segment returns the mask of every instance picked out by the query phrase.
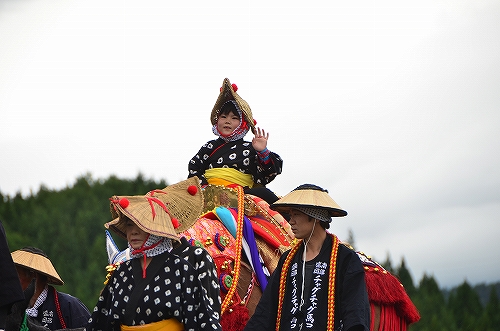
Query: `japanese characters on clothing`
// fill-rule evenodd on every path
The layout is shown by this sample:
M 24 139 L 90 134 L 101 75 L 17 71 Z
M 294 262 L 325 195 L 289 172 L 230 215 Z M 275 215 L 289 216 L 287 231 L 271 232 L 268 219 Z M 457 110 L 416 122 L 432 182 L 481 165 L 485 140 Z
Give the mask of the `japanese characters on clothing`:
M 314 259 L 305 263 L 306 274 L 303 281 L 303 264 L 302 260 L 303 250 L 303 244 L 294 257 L 289 267 L 286 279 L 286 284 L 281 315 L 280 330 L 327 330 L 328 299 L 330 291 L 335 291 L 334 330 L 348 330 L 352 328 L 358 330 L 369 330 L 370 320 L 370 310 L 364 277 L 365 273 L 360 260 L 354 251 L 342 244 L 339 245 L 336 260 L 336 273 L 334 289 L 329 288 L 329 272 L 332 247 L 332 237 L 327 235 L 320 252 Z M 280 281 L 280 277 L 285 259 L 289 252 L 288 250 L 281 258 L 252 317 L 246 326 L 245 331 L 274 331 L 276 326 Z
M 90 313 L 86 306 L 77 298 L 68 294 L 54 290 L 56 289 L 49 285 L 47 292 L 47 296 L 43 303 L 38 308 L 37 316 L 32 318 L 51 330 L 56 330 L 64 328 L 75 328 L 84 327 L 87 323 L 90 316 Z M 61 314 L 59 315 L 55 296 L 57 292 L 57 299 Z

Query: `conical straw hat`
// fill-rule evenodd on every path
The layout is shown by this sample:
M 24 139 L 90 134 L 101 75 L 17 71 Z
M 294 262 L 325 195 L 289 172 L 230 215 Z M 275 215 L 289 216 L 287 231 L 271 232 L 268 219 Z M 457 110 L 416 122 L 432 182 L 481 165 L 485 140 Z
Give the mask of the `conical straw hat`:
M 329 195 L 327 191 L 315 185 L 309 184 L 305 184 L 298 187 L 271 205 L 270 208 L 277 211 L 287 211 L 292 208 L 298 208 L 303 207 L 323 209 L 328 211 L 331 217 L 339 217 L 346 216 L 347 212 L 340 207 Z
M 194 176 L 183 181 L 170 185 L 163 189 L 152 192 L 152 196 L 157 198 L 168 206 L 170 212 L 177 220 L 179 225 L 175 227 L 176 234 L 179 234 L 192 227 L 193 225 L 202 214 L 204 205 L 204 197 L 199 178 Z
M 143 196 L 114 196 L 110 199 L 111 203 L 111 214 L 114 219 L 110 222 L 106 223 L 105 227 L 111 229 L 121 236 L 126 238 L 126 223 L 123 215 L 132 220 L 140 228 L 144 231 L 155 235 L 172 239 L 179 240 L 177 233 L 179 233 L 190 227 L 196 220 L 202 212 L 203 204 L 203 197 L 198 177 L 192 177 L 187 180 L 168 186 L 162 190 L 154 190 Z
M 236 85 L 230 83 L 229 79 L 225 77 L 221 88 L 220 93 L 214 106 L 211 113 L 210 118 L 212 125 L 215 125 L 217 121 L 217 115 L 223 104 L 229 100 L 234 100 L 242 112 L 248 125 L 254 134 L 255 132 L 255 123 L 253 118 L 251 109 L 247 102 L 240 97 L 236 92 L 237 88 Z
M 39 273 L 48 276 L 48 283 L 56 285 L 64 285 L 63 281 L 50 261 L 45 253 L 41 250 L 37 248 L 31 247 L 25 247 L 11 253 L 14 264 L 32 270 L 37 273 Z

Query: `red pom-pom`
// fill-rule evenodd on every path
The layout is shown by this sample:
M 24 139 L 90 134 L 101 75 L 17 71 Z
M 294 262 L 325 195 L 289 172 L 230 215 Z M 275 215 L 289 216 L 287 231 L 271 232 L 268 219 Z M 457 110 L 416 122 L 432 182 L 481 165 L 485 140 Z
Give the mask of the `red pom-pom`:
M 171 221 L 173 225 L 173 226 L 176 230 L 180 225 L 179 221 L 175 218 L 172 218 Z
M 119 203 L 122 208 L 127 208 L 129 205 L 129 200 L 127 198 L 123 198 L 119 200 Z
M 198 190 L 196 186 L 192 185 L 188 187 L 187 190 L 189 194 L 194 196 L 197 192 Z
M 235 93 L 238 89 L 237 85 L 236 84 L 232 84 L 232 88 Z
M 223 88 L 221 87 L 220 87 L 220 91 L 221 93 Z
M 254 118 L 253 122 L 254 126 L 258 123 L 257 122 Z

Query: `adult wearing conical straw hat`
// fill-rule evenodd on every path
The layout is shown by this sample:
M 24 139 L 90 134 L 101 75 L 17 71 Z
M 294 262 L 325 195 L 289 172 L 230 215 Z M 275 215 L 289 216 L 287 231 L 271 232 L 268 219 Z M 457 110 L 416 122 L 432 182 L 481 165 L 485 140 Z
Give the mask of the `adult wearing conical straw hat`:
M 353 250 L 342 244 L 334 234 L 327 232 L 333 217 L 340 217 L 348 215 L 329 195 L 328 191 L 316 185 L 305 184 L 298 187 L 270 206 L 274 210 L 289 213 L 291 229 L 299 241 L 293 248 L 283 254 L 259 302 L 254 314 L 246 326 L 245 331 L 298 330 L 369 330 L 370 322 L 370 308 L 366 289 L 364 269 L 359 258 Z
M 63 281 L 45 252 L 38 248 L 28 246 L 10 253 L 15 265 L 22 285 L 25 290 L 30 286 L 34 286 L 34 291 L 26 310 L 27 315 L 49 329 L 54 330 L 68 328 L 77 328 L 85 326 L 90 316 L 89 310 L 79 299 L 71 295 L 56 290 L 52 285 L 64 285 Z
M 112 219 L 106 226 L 127 239 L 132 259 L 119 264 L 108 280 L 94 309 L 87 330 L 122 330 L 127 331 L 139 329 L 143 331 L 158 330 L 221 330 L 218 311 L 214 311 L 203 291 L 196 269 L 188 262 L 172 252 L 174 243 L 179 241 L 176 228 L 193 221 L 201 212 L 203 205 L 203 199 L 198 179 L 193 179 L 169 186 L 162 190 L 155 190 L 141 196 L 112 196 L 110 200 Z

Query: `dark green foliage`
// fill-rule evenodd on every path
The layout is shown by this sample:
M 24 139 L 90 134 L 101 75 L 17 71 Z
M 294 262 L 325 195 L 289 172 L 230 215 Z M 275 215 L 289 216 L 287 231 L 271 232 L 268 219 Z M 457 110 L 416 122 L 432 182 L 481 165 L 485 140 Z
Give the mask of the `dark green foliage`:
M 411 297 L 413 301 L 420 313 L 421 319 L 419 322 L 411 326 L 410 330 L 455 330 L 454 321 L 446 308 L 446 302 L 443 294 L 433 276 L 428 276 L 425 273 L 414 296 Z
M 348 233 L 348 237 L 347 242 L 351 246 L 353 250 L 357 250 L 353 232 L 352 229 L 349 229 Z
M 106 253 L 104 228 L 103 224 L 111 220 L 109 198 L 114 195 L 133 195 L 144 194 L 153 189 L 163 188 L 167 186 L 165 181 L 146 180 L 141 173 L 134 179 L 130 180 L 118 179 L 115 175 L 103 180 L 94 180 L 90 173 L 78 178 L 72 187 L 67 187 L 58 191 L 41 186 L 38 192 L 27 197 L 23 197 L 19 194 L 11 198 L 7 196 L 0 195 L 0 217 L 6 230 L 9 246 L 12 251 L 27 246 L 35 246 L 43 250 L 50 258 L 65 284 L 57 289 L 80 298 L 89 308 L 93 309 L 106 276 L 107 255 Z
M 406 267 L 406 264 L 404 258 L 403 258 L 400 266 L 395 273 L 406 290 L 406 291 L 411 298 L 415 293 L 416 291 L 413 281 L 412 277 L 409 271 Z
M 482 314 L 483 310 L 478 294 L 474 291 L 467 281 L 464 281 L 464 283 L 451 293 L 448 302 L 448 309 L 451 313 L 455 321 L 457 326 L 456 330 L 462 330 L 464 331 L 473 330 L 477 327 L 477 323 Z
M 489 300 L 486 305 L 483 314 L 482 318 L 480 322 L 480 329 L 482 330 L 489 331 L 500 330 L 500 305 L 498 296 L 497 291 L 493 285 L 490 288 L 490 293 Z
M 387 253 L 386 260 L 382 263 L 381 263 L 384 268 L 388 271 L 393 274 L 395 274 L 395 271 L 392 265 L 392 263 L 391 258 L 389 253 Z

